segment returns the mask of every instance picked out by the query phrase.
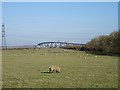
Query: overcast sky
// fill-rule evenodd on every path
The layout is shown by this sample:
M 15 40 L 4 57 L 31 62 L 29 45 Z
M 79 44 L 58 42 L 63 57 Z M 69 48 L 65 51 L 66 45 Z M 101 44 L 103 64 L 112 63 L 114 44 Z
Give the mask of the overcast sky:
M 92 39 L 93 38 L 99 35 L 107 35 L 114 31 L 118 30 L 118 3 L 116 2 L 102 2 L 104 3 L 97 2 L 99 3 L 91 2 L 87 3 L 77 2 L 75 3 L 71 2 L 57 3 L 49 2 L 51 3 L 33 2 L 8 2 L 4 2 L 2 6 L 3 15 L 3 22 L 5 23 L 6 31 L 6 37 L 7 45 L 11 46 L 20 45 L 33 45 L 46 41 L 65 41 L 79 43 L 85 43 Z

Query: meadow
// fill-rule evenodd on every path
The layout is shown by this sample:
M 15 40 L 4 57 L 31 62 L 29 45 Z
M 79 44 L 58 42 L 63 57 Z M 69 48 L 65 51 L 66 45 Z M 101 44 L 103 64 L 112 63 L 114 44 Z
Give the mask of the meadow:
M 63 49 L 59 49 L 51 48 L 53 49 L 48 49 L 32 50 L 34 49 L 28 50 L 3 50 L 2 55 L 2 80 L 3 82 L 2 87 L 5 88 L 117 88 L 118 86 L 118 57 L 114 56 L 92 55 L 94 54 L 87 53 L 83 51 L 79 51 Z M 59 65 L 61 69 L 61 73 L 48 73 L 48 68 L 52 65 Z

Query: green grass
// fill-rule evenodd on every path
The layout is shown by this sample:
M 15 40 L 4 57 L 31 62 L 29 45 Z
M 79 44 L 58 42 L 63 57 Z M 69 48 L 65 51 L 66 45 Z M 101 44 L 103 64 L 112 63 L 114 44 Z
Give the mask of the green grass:
M 0 89 L 2 89 L 2 50 L 0 50 Z
M 117 88 L 118 86 L 118 57 L 112 56 L 104 56 L 94 55 L 87 53 L 79 51 L 68 50 L 60 49 L 43 49 L 39 50 L 4 50 L 3 53 L 3 58 L 2 63 L 3 65 L 2 70 L 3 70 L 2 74 L 3 84 L 3 88 L 51 88 Z M 49 66 L 54 65 L 54 64 L 59 65 L 61 69 L 61 72 L 59 73 L 41 73 L 43 72 L 47 72 Z M 86 56 L 86 60 L 85 58 Z

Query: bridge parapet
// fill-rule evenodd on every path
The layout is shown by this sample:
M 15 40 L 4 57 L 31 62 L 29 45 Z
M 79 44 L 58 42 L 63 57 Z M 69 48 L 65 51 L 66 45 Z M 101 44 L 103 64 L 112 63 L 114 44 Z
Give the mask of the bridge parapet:
M 40 48 L 61 48 L 68 45 L 69 46 L 81 46 L 81 47 L 86 45 L 84 44 L 73 43 L 61 42 L 43 42 L 41 43 L 40 43 L 35 47 Z

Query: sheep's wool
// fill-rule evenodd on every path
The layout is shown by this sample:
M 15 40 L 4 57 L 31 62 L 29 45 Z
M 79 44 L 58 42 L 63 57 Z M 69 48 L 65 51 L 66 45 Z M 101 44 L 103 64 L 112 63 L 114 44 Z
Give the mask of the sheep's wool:
M 61 73 L 60 72 L 60 67 L 56 65 L 51 65 L 53 66 L 49 67 L 49 72 Z

